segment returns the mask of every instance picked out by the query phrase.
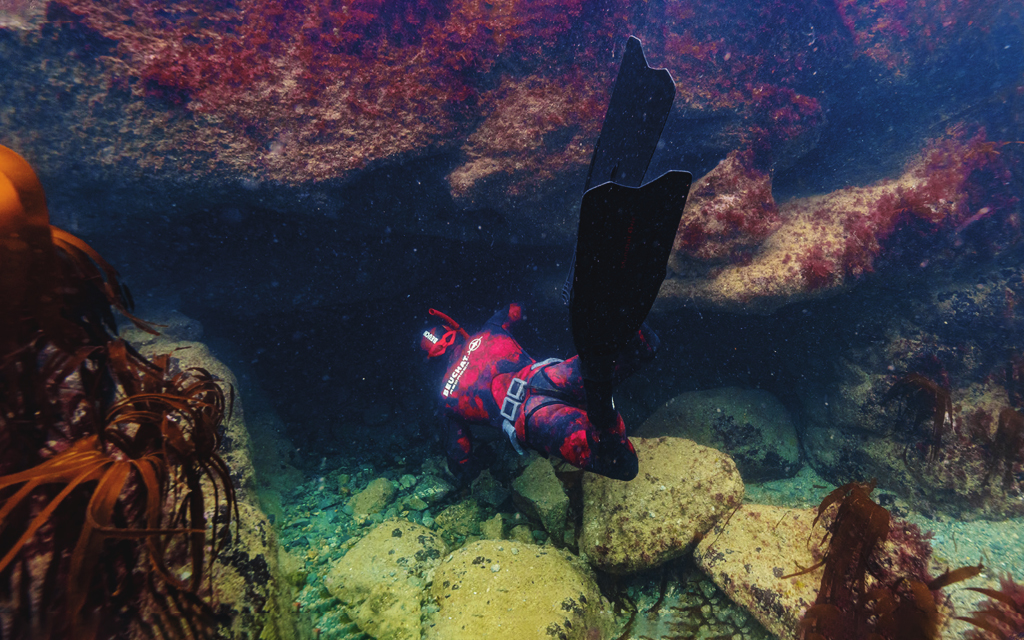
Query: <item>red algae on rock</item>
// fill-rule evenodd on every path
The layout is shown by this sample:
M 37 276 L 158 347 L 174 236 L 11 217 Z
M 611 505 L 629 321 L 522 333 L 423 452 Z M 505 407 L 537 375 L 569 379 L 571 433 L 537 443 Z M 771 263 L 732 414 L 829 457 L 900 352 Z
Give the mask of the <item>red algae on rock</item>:
M 532 228 L 542 230 L 553 222 L 568 225 L 567 221 L 551 214 L 559 211 L 572 212 L 579 195 L 573 192 L 567 194 L 559 177 L 576 174 L 582 185 L 592 150 L 592 140 L 597 137 L 607 103 L 610 84 L 604 86 L 591 82 L 592 72 L 573 66 L 559 76 L 519 78 L 505 76 L 498 87 L 483 97 L 495 106 L 461 146 L 465 161 L 446 177 L 452 195 L 458 205 L 467 208 L 507 208 L 510 197 L 519 200 L 517 208 L 532 219 Z
M 750 150 L 743 152 L 733 151 L 711 171 L 693 184 L 676 237 L 669 267 L 678 272 L 684 271 L 683 262 L 689 259 L 704 261 L 729 261 L 745 250 L 753 249 L 782 224 L 771 191 L 771 182 L 768 174 L 753 167 L 753 154 Z
M 829 194 L 795 199 L 779 206 L 778 215 L 782 223 L 754 249 L 752 255 L 719 270 L 675 269 L 661 290 L 662 304 L 690 304 L 744 312 L 767 313 L 789 302 L 835 294 L 882 265 L 886 268 L 923 268 L 940 255 L 957 256 L 948 249 L 962 245 L 960 228 L 987 206 L 995 223 L 1013 224 L 1015 198 L 1006 192 L 1007 161 L 996 150 L 999 144 L 986 140 L 983 130 L 969 138 L 960 130 L 953 130 L 948 137 L 932 142 L 910 162 L 902 175 L 863 187 L 848 187 Z M 670 265 L 682 265 L 677 251 L 670 260 Z M 685 236 L 687 229 L 681 225 L 680 232 Z
M 493 66 L 502 56 L 539 57 L 575 24 L 583 7 L 579 0 L 517 0 L 499 8 L 473 0 L 449 3 L 435 2 L 353 0 L 337 3 L 281 3 L 270 0 L 247 0 L 224 7 L 184 1 L 154 4 L 131 2 L 100 3 L 92 0 L 61 0 L 50 4 L 49 19 L 85 34 L 115 54 L 120 61 L 110 82 L 126 87 L 153 106 L 190 113 L 197 123 L 210 127 L 235 151 L 267 150 L 259 155 L 271 180 L 324 179 L 365 167 L 378 159 L 425 150 L 466 132 L 480 108 L 479 102 Z

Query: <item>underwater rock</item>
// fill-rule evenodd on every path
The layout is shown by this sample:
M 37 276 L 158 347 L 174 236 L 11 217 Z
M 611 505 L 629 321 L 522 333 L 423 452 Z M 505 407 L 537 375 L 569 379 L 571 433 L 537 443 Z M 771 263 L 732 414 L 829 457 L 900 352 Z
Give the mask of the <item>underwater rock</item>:
M 509 532 L 508 538 L 513 541 L 531 544 L 535 542 L 533 537 L 531 527 L 527 524 L 520 524 L 512 527 L 512 528 Z
M 472 495 L 481 504 L 492 507 L 497 507 L 507 500 L 511 494 L 509 490 L 494 478 L 489 471 L 485 468 L 471 484 Z
M 772 193 L 770 175 L 753 167 L 753 153 L 733 151 L 712 170 L 695 181 L 691 188 L 675 239 L 668 267 L 675 273 L 686 273 L 688 262 L 711 263 L 730 262 L 743 252 L 754 249 L 782 224 Z
M 200 341 L 203 336 L 203 326 L 198 320 L 188 317 L 176 310 L 172 310 L 159 314 L 147 316 L 148 320 L 159 327 L 160 336 L 154 336 L 129 323 L 119 327 L 119 335 L 123 338 L 138 346 L 147 345 L 159 340 L 165 340 Z
M 767 391 L 728 387 L 716 389 L 683 393 L 670 400 L 635 430 L 634 435 L 647 438 L 663 436 L 686 438 L 729 454 L 746 482 L 760 482 L 791 477 L 800 469 L 800 454 L 797 433 L 787 410 L 777 398 Z
M 404 499 L 402 503 L 403 507 L 406 509 L 414 511 L 421 511 L 426 509 L 429 505 L 419 497 L 413 495 Z
M 560 546 L 565 538 L 567 520 L 569 508 L 569 499 L 549 460 L 541 457 L 536 457 L 518 478 L 513 483 L 513 498 L 516 504 L 524 513 L 540 522 L 549 536 Z
M 366 519 L 374 514 L 379 512 L 390 503 L 396 491 L 394 483 L 386 478 L 377 478 L 369 483 L 366 488 L 348 500 L 347 506 L 351 508 L 353 517 L 358 521 Z
M 476 500 L 469 498 L 442 510 L 435 518 L 437 528 L 440 534 L 450 546 L 459 546 L 468 536 L 480 534 L 482 511 Z
M 694 555 L 695 562 L 733 601 L 747 609 L 764 626 L 783 640 L 797 640 L 800 636 L 799 623 L 808 607 L 814 603 L 824 568 L 820 567 L 805 575 L 781 579 L 817 562 L 810 548 L 820 537 L 820 532 L 811 532 L 816 511 L 812 509 L 802 510 L 762 505 L 744 504 L 729 517 L 719 521 L 697 546 Z
M 428 474 L 421 477 L 413 491 L 413 495 L 418 498 L 429 504 L 435 504 L 445 499 L 454 490 L 454 486 L 446 480 L 433 474 Z
M 508 541 L 480 540 L 457 550 L 435 569 L 430 594 L 440 609 L 427 623 L 424 636 L 428 640 L 521 640 L 525 638 L 555 638 L 565 640 L 586 640 L 611 637 L 612 618 L 590 569 L 572 555 L 557 549 Z
M 1024 294 L 1024 269 L 995 261 L 963 275 L 925 280 L 913 288 L 895 290 L 887 296 L 873 292 L 871 306 L 856 297 L 846 304 L 837 350 L 823 353 L 822 360 L 793 388 L 802 405 L 802 440 L 808 463 L 823 477 L 838 485 L 866 478 L 877 478 L 879 487 L 894 492 L 921 513 L 945 513 L 964 520 L 999 519 L 1024 515 L 1024 503 L 1021 499 L 1020 445 L 1011 443 L 1012 425 L 1000 420 L 1004 409 L 1021 407 L 1021 355 L 1024 351 L 1024 318 L 1016 301 Z M 949 397 L 949 405 L 935 397 L 935 390 Z
M 343 602 L 349 615 L 364 632 L 380 640 L 416 640 L 420 638 L 421 603 L 428 573 L 447 552 L 447 547 L 438 535 L 423 526 L 403 520 L 397 519 L 383 522 L 352 547 L 346 555 L 333 563 L 324 579 L 324 584 L 331 594 Z
M 679 255 L 687 246 L 685 234 L 677 243 L 669 265 L 674 265 L 659 294 L 661 308 L 686 306 L 744 313 L 769 313 L 793 302 L 834 296 L 872 273 L 892 269 L 923 268 L 947 261 L 957 253 L 945 251 L 976 219 L 976 211 L 1005 191 L 1002 177 L 1007 171 L 991 143 L 981 132 L 969 138 L 960 130 L 948 137 L 931 143 L 908 162 L 901 175 L 861 187 L 847 187 L 828 194 L 794 199 L 779 206 L 778 215 L 782 223 L 753 249 L 732 254 L 728 263 L 700 263 Z M 984 213 L 1001 232 L 1014 215 L 1009 201 L 999 206 L 994 204 Z M 704 204 L 732 215 L 727 202 L 715 202 L 735 197 L 730 192 L 715 195 Z M 761 216 L 756 210 L 744 212 L 757 221 Z M 977 194 L 987 194 L 980 201 Z
M 728 455 L 685 439 L 662 437 L 655 439 L 631 438 L 640 460 L 640 473 L 633 481 L 623 482 L 588 473 L 583 475 L 583 517 L 579 545 L 580 550 L 595 567 L 613 574 L 628 574 L 650 569 L 685 554 L 694 541 L 706 533 L 719 518 L 723 517 L 743 499 L 744 485 L 735 464 Z
M 529 229 L 532 236 L 545 236 L 549 242 L 570 241 L 574 230 L 573 220 L 578 203 L 578 186 L 584 182 L 592 151 L 592 142 L 598 135 L 607 105 L 610 78 L 578 67 L 570 67 L 557 77 L 534 76 L 526 78 L 504 77 L 501 84 L 490 94 L 494 107 L 461 146 L 466 160 L 445 177 L 457 207 L 475 210 L 515 211 L 517 228 Z
M 494 540 L 501 540 L 506 538 L 507 523 L 503 514 L 499 513 L 485 521 L 481 525 L 482 538 Z
M 299 635 L 293 601 L 293 587 L 281 560 L 288 555 L 279 545 L 277 531 L 263 511 L 257 492 L 259 487 L 250 452 L 250 437 L 242 398 L 238 392 L 238 382 L 231 370 L 213 355 L 204 343 L 173 340 L 160 336 L 136 346 L 142 355 L 149 357 L 159 354 L 172 353 L 180 368 L 200 367 L 206 370 L 235 390 L 232 412 L 224 421 L 222 440 L 218 452 L 230 471 L 239 513 L 239 521 L 230 523 L 231 536 L 215 557 L 210 569 L 218 613 L 224 613 L 232 637 L 292 638 Z M 187 317 L 180 323 L 188 327 Z

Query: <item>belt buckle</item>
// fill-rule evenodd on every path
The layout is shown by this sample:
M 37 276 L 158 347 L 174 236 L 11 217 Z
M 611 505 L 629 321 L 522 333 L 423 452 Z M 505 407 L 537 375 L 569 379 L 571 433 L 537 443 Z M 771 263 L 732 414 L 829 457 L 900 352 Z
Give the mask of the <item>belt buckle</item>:
M 508 397 L 514 400 L 521 401 L 525 395 L 526 384 L 525 380 L 518 378 L 513 378 L 513 379 L 508 388 L 507 397 Z
M 522 403 L 514 400 L 507 396 L 503 402 L 501 410 L 501 416 L 510 421 L 515 421 L 516 413 L 521 405 Z
M 501 416 L 506 419 L 514 422 L 516 414 L 525 396 L 526 386 L 526 382 L 522 379 L 514 377 L 508 388 L 507 394 L 501 406 Z

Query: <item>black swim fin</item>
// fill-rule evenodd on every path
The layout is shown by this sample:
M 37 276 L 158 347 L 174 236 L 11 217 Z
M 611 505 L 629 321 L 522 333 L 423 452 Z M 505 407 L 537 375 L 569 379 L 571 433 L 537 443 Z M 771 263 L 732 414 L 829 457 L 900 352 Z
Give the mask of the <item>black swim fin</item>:
M 619 356 L 626 349 L 648 315 L 666 274 L 666 266 L 693 176 L 686 171 L 670 171 L 645 185 L 644 178 L 671 110 L 675 87 L 668 70 L 653 70 L 647 65 L 639 39 L 630 37 L 588 175 L 587 189 L 582 200 L 576 250 L 564 293 L 570 306 L 572 335 L 581 361 L 590 420 L 602 429 L 614 426 L 615 412 L 611 402 L 612 378 Z
M 592 158 L 585 189 L 608 182 L 635 187 L 642 186 L 644 176 L 653 156 L 670 113 L 675 93 L 675 85 L 667 69 L 653 69 L 648 65 L 639 38 L 629 37 L 599 137 Z

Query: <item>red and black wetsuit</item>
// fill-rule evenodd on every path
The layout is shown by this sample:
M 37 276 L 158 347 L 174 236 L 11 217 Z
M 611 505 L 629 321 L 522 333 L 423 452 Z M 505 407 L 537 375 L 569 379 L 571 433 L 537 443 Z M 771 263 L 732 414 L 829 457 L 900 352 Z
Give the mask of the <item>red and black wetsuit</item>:
M 441 338 L 439 330 L 424 332 L 424 346 L 434 356 L 450 353 L 449 364 L 441 385 L 441 415 L 444 423 L 446 452 L 450 469 L 460 481 L 472 480 L 481 470 L 480 460 L 474 459 L 470 425 L 487 425 L 503 430 L 517 449 L 527 448 L 564 460 L 577 467 L 616 479 L 631 480 L 638 472 L 637 456 L 627 437 L 623 420 L 617 412 L 615 428 L 601 431 L 591 423 L 584 408 L 585 397 L 579 359 L 535 361 L 511 335 L 510 330 L 522 317 L 521 307 L 515 303 L 492 317 L 477 334 L 470 336 L 447 317 L 432 311 L 446 320 L 447 333 Z M 620 356 L 613 383 L 620 383 L 655 355 L 659 339 L 645 323 L 626 352 Z

